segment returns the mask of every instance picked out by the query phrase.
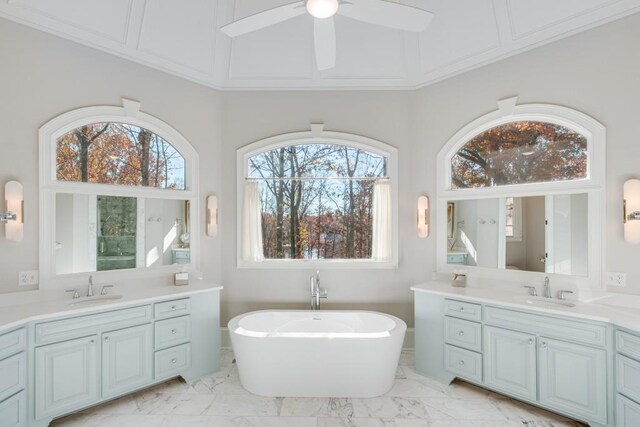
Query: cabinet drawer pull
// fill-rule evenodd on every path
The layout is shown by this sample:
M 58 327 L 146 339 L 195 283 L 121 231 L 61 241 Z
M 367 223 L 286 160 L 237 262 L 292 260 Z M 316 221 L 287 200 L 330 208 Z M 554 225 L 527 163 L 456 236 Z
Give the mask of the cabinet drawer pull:
M 533 343 L 533 339 L 529 339 L 528 342 L 531 346 Z
M 460 312 L 464 311 L 464 307 L 462 305 L 459 309 L 459 311 L 462 311 Z
M 178 359 L 174 358 L 172 360 L 171 358 L 171 363 L 174 364 L 178 361 L 176 360 Z
M 465 364 L 463 360 L 460 360 L 459 363 L 460 366 L 463 366 Z
M 176 306 L 174 305 L 172 305 L 171 308 L 171 310 L 176 310 Z
M 464 331 L 462 330 L 460 330 L 458 334 L 460 335 L 458 336 L 464 336 Z
M 176 329 L 172 329 L 171 331 L 172 332 L 170 333 L 175 335 L 177 332 L 177 330 Z

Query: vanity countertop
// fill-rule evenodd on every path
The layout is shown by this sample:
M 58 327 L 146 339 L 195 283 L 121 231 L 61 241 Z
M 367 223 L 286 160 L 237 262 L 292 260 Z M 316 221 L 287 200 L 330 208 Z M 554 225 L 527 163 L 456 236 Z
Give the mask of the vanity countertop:
M 79 315 L 105 310 L 110 310 L 134 304 L 143 304 L 168 299 L 184 297 L 195 294 L 220 290 L 224 287 L 209 282 L 201 281 L 197 281 L 185 286 L 177 286 L 164 284 L 155 286 L 128 287 L 123 293 L 119 286 L 116 290 L 110 290 L 110 294 L 122 295 L 122 298 L 101 303 L 82 306 L 69 306 L 71 302 L 76 301 L 72 299 L 61 290 L 57 290 L 54 295 L 51 291 L 45 292 L 32 291 L 27 295 L 0 295 L 0 332 L 20 326 L 28 322 L 44 320 L 62 316 Z M 10 296 L 20 297 L 18 302 Z M 78 301 L 86 299 L 81 297 Z M 51 298 L 52 294 L 57 298 Z
M 523 290 L 518 293 L 506 291 L 502 289 L 496 289 L 481 287 L 453 287 L 449 281 L 431 281 L 412 286 L 411 290 L 418 292 L 423 292 L 440 295 L 466 301 L 488 304 L 496 304 L 517 309 L 553 315 L 560 315 L 585 320 L 610 323 L 614 325 L 640 332 L 640 296 L 617 294 L 609 294 L 592 302 L 570 301 L 576 307 L 570 307 L 552 304 L 541 305 L 531 305 L 526 303 L 527 295 Z

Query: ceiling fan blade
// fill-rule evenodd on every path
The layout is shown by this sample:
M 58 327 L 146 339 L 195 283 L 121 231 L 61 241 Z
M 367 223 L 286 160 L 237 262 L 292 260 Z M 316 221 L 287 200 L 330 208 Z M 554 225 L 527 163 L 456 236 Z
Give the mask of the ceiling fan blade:
M 304 2 L 299 1 L 294 3 L 289 4 L 266 10 L 235 21 L 220 28 L 226 34 L 230 37 L 234 37 L 255 31 L 290 19 L 306 13 Z
M 383 0 L 347 0 L 339 6 L 338 13 L 353 19 L 386 27 L 407 31 L 420 32 L 425 30 L 433 17 L 433 13 L 414 7 Z
M 320 70 L 330 69 L 335 67 L 336 57 L 336 38 L 334 20 L 333 18 L 317 19 L 314 19 L 314 33 L 315 55 L 317 68 Z

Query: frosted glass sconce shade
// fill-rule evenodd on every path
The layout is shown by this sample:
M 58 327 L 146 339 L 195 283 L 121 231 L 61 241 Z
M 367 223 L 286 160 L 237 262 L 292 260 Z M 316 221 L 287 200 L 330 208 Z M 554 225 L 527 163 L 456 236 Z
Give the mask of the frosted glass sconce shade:
M 322 19 L 331 17 L 337 12 L 339 5 L 338 0 L 308 0 L 306 3 L 306 8 L 309 14 L 316 18 Z
M 425 238 L 429 236 L 429 200 L 427 196 L 422 195 L 418 198 L 417 215 L 417 230 L 419 238 Z
M 5 184 L 5 195 L 6 213 L 0 213 L 0 222 L 5 222 L 5 234 L 7 241 L 14 243 L 19 242 L 23 240 L 23 225 L 24 221 L 23 204 L 23 187 L 21 183 L 16 181 L 10 181 Z
M 218 230 L 218 199 L 216 195 L 211 195 L 207 197 L 206 210 L 206 232 L 207 236 L 212 237 L 216 237 Z
M 640 179 L 630 179 L 625 182 L 623 187 L 624 197 L 624 236 L 626 241 L 631 243 L 640 244 Z

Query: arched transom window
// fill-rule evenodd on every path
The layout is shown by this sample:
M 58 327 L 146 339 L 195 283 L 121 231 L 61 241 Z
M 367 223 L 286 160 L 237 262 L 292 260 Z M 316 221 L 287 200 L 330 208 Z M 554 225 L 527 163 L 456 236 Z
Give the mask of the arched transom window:
M 588 178 L 588 154 L 587 139 L 584 135 L 558 124 L 540 121 L 514 121 L 493 127 L 477 135 L 463 145 L 451 158 L 451 189 L 491 187 L 496 186 L 578 180 Z
M 132 124 L 112 122 L 102 122 L 81 125 L 56 139 L 56 180 L 63 181 L 150 187 L 181 190 L 185 190 L 185 159 L 171 144 L 150 130 Z

